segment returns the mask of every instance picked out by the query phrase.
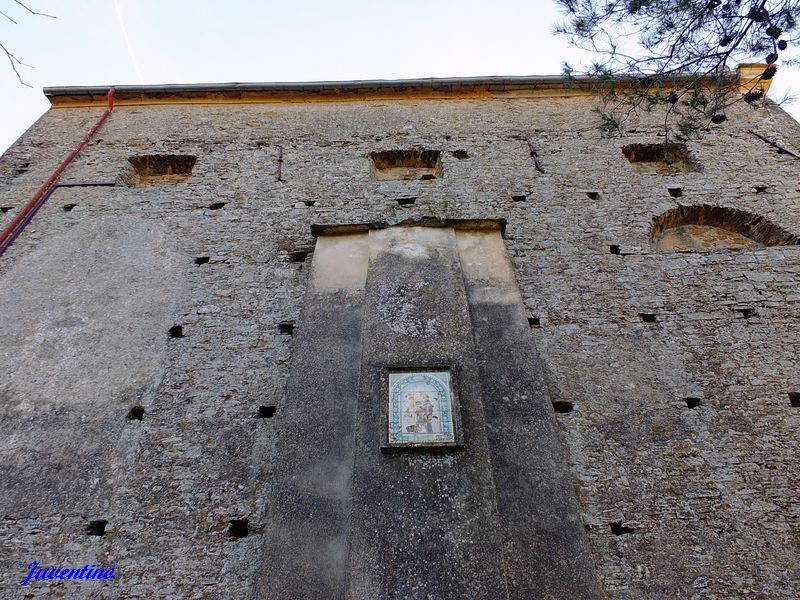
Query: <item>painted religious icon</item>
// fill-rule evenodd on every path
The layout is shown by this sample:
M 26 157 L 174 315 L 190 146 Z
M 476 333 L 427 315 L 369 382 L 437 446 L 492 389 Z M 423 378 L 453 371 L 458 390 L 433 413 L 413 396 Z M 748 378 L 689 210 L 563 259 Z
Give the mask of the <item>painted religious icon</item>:
M 421 371 L 419 372 L 393 372 L 389 374 L 389 444 L 430 445 L 454 443 L 455 439 L 453 416 L 453 406 L 450 373 L 446 371 Z

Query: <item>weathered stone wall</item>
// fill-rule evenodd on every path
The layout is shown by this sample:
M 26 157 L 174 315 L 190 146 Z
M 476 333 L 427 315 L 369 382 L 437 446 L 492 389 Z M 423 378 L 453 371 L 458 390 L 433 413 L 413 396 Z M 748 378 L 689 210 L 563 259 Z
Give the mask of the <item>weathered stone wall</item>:
M 622 144 L 658 141 L 658 121 L 640 124 L 625 139 L 602 139 L 595 129 L 589 98 L 505 98 L 494 100 L 392 100 L 363 102 L 118 106 L 61 181 L 112 179 L 123 175 L 132 154 L 196 154 L 193 175 L 181 184 L 58 189 L 0 262 L 0 461 L 0 587 L 3 597 L 255 598 L 255 582 L 272 567 L 260 559 L 277 448 L 282 443 L 281 416 L 293 337 L 278 325 L 299 319 L 308 268 L 291 253 L 313 248 L 312 224 L 399 221 L 424 217 L 506 219 L 506 242 L 530 317 L 540 319 L 530 338 L 544 360 L 551 398 L 575 410 L 557 415 L 599 578 L 609 598 L 796 598 L 800 593 L 799 408 L 791 406 L 788 393 L 800 392 L 797 346 L 800 335 L 800 246 L 696 253 L 656 253 L 649 247 L 650 220 L 679 204 L 718 204 L 760 215 L 794 235 L 800 235 L 799 162 L 748 133 L 749 128 L 800 154 L 800 127 L 778 108 L 735 110 L 728 122 L 689 146 L 703 170 L 654 175 L 632 167 L 620 151 Z M 0 161 L 0 226 L 5 226 L 97 118 L 101 109 L 51 109 Z M 370 152 L 410 148 L 442 150 L 442 176 L 422 181 L 375 181 L 371 175 Z M 32 560 L 50 566 L 113 565 L 118 575 L 106 582 L 49 581 L 18 586 Z M 534 142 L 546 171 L 536 171 L 523 137 Z M 86 535 L 89 520 L 108 520 L 105 536 Z M 249 522 L 248 537 L 230 536 L 232 519 Z M 145 408 L 142 421 L 125 419 L 134 404 Z M 260 406 L 278 408 L 272 418 L 254 418 Z M 281 182 L 275 180 L 279 145 L 284 148 Z M 181 324 L 184 337 L 169 337 L 172 326 Z M 683 398 L 700 398 L 691 409 Z

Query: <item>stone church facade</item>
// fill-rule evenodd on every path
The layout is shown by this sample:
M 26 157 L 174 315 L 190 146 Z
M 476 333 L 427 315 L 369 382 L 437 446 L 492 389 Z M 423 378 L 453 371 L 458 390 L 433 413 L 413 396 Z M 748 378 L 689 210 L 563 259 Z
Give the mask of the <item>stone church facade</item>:
M 0 332 L 0 586 L 2 598 L 348 598 L 352 599 L 653 598 L 793 599 L 800 596 L 800 360 L 800 126 L 776 105 L 737 105 L 699 141 L 664 146 L 658 114 L 630 123 L 626 137 L 604 138 L 597 129 L 591 81 L 528 77 L 336 83 L 193 85 L 47 89 L 53 107 L 0 160 Z M 743 66 L 743 85 L 760 67 Z M 51 178 L 81 140 L 80 150 Z

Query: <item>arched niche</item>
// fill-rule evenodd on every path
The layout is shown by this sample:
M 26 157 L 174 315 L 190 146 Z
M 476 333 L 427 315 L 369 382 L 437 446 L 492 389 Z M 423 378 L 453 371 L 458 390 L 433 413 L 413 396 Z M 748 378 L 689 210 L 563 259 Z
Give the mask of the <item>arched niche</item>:
M 692 205 L 671 209 L 653 219 L 650 229 L 650 241 L 657 251 L 698 252 L 726 249 L 753 249 L 766 246 L 800 245 L 800 238 L 788 232 L 761 216 L 737 209 L 710 205 Z

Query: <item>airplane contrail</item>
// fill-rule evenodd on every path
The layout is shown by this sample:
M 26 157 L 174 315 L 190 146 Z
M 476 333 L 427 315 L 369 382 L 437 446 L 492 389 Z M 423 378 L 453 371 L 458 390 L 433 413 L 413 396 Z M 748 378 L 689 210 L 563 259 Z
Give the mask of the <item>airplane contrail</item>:
M 141 70 L 134 54 L 132 46 L 125 26 L 118 0 L 114 0 L 114 3 L 120 27 L 133 65 L 137 74 L 140 84 L 144 84 L 144 79 Z

